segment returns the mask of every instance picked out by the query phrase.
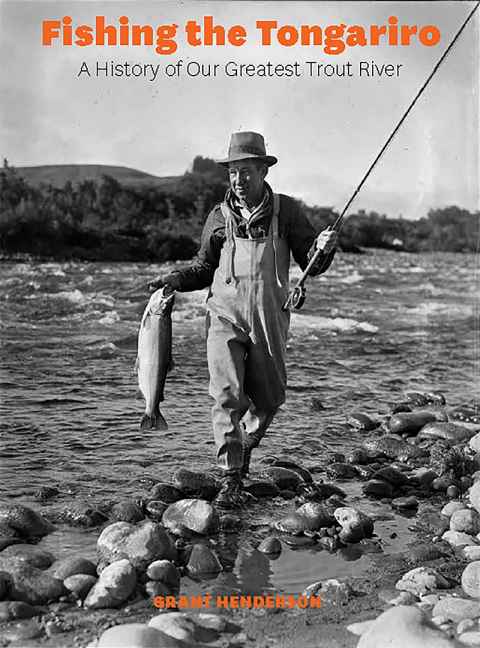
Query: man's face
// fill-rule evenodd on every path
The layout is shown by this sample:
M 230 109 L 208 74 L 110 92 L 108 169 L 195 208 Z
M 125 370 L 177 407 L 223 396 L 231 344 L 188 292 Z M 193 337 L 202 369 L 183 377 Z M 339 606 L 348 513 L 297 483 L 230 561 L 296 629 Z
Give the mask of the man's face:
M 267 171 L 267 167 L 264 163 L 251 159 L 246 159 L 234 162 L 230 162 L 228 168 L 230 184 L 231 189 L 239 199 L 249 205 L 256 205 L 262 198 L 264 191 L 264 181 Z

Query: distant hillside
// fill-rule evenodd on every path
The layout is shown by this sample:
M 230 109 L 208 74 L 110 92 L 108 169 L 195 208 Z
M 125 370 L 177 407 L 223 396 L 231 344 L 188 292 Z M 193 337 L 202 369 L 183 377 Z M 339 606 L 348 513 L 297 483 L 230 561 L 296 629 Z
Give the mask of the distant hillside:
M 109 165 L 78 164 L 70 165 L 48 165 L 25 167 L 16 167 L 17 174 L 21 176 L 30 184 L 37 187 L 43 183 L 52 185 L 62 189 L 66 182 L 79 183 L 86 180 L 100 181 L 103 175 L 107 175 L 113 178 L 125 186 L 153 186 L 167 190 L 178 182 L 179 177 L 159 177 L 138 170 L 125 167 Z

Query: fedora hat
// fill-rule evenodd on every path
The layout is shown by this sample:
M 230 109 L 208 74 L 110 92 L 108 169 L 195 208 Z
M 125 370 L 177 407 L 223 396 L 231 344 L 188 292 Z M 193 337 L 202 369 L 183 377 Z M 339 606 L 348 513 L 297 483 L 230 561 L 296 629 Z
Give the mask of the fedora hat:
M 219 164 L 226 166 L 231 162 L 247 159 L 258 159 L 264 161 L 267 166 L 271 166 L 277 163 L 277 158 L 266 154 L 266 150 L 264 138 L 260 133 L 248 132 L 237 132 L 232 134 L 230 140 L 227 158 L 215 161 Z

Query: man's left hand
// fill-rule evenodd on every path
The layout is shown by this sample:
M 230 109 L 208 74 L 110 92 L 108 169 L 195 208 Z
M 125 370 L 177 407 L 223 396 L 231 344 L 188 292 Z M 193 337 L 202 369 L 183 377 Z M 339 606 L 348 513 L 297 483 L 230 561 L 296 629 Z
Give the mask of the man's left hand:
M 337 231 L 327 228 L 320 233 L 317 237 L 315 242 L 315 246 L 317 250 L 322 250 L 326 254 L 330 253 L 336 246 L 337 242 Z

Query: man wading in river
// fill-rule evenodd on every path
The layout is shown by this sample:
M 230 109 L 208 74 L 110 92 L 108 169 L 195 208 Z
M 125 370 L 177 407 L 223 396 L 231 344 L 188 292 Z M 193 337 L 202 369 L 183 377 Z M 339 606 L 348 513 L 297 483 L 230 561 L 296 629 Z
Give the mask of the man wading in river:
M 290 313 L 282 309 L 288 294 L 290 252 L 303 270 L 316 249 L 324 250 L 309 273 L 315 275 L 327 269 L 335 254 L 336 232 L 327 229 L 317 237 L 313 228 L 294 200 L 287 196 L 273 193 L 265 178 L 269 169 L 278 159 L 266 153 L 263 136 L 252 132 L 240 132 L 232 134 L 228 157 L 217 162 L 228 167 L 230 186 L 222 203 L 213 208 L 204 226 L 197 260 L 190 266 L 154 280 L 149 287 L 159 288 L 165 285 L 181 292 L 210 288 L 207 304 L 207 354 L 210 379 L 210 395 L 216 400 L 212 410 L 213 428 L 219 466 L 224 472 L 222 487 L 217 497 L 216 504 L 226 508 L 242 505 L 242 478 L 248 474 L 251 451 L 258 446 L 279 407 L 284 403 L 286 386 L 285 356 Z

